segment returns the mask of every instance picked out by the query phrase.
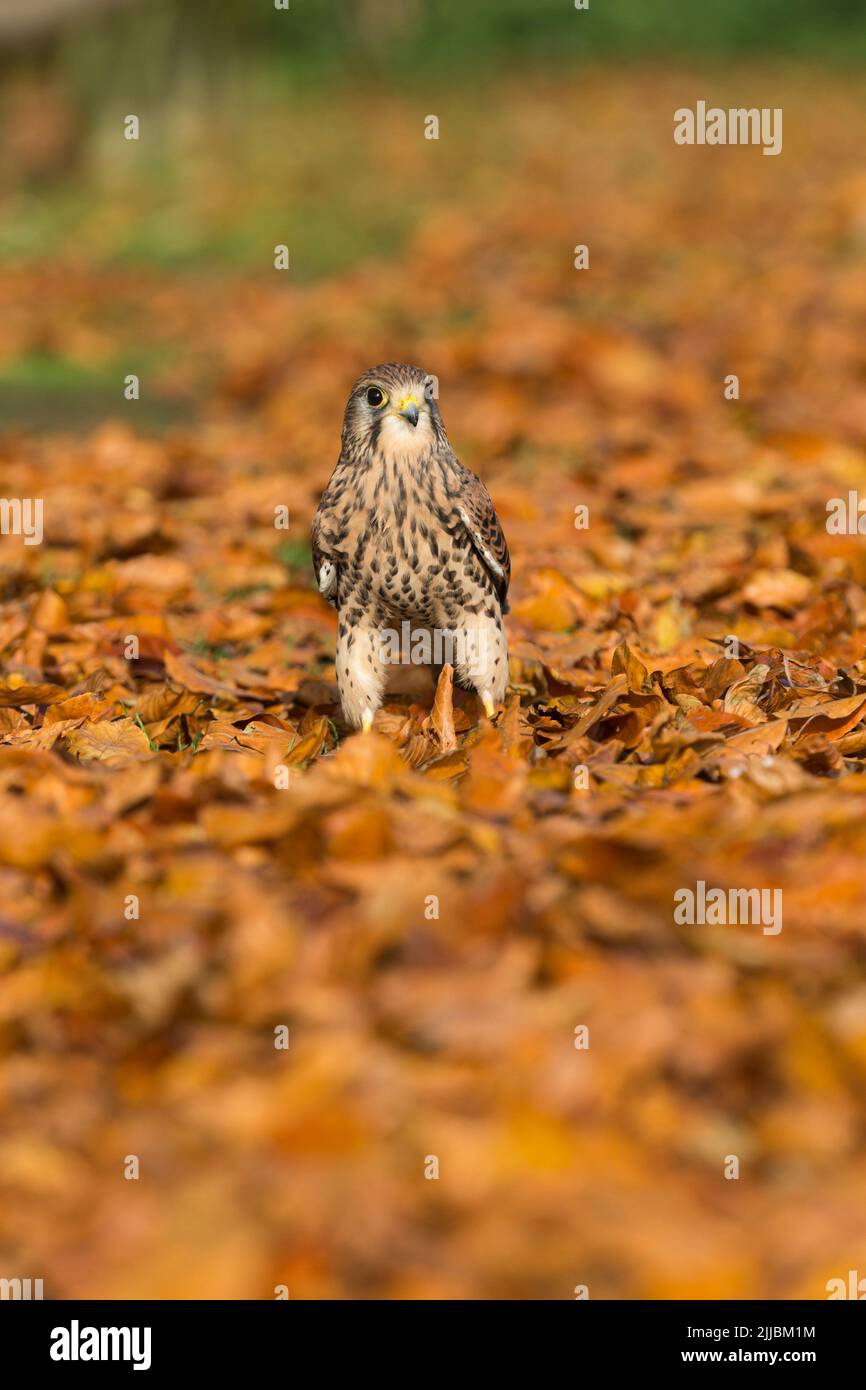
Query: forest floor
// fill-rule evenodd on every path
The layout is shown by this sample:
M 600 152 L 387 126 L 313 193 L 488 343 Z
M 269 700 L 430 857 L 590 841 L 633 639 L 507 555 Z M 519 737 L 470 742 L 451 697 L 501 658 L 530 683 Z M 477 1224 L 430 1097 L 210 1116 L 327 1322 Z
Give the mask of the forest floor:
M 305 221 L 288 237 L 263 212 L 259 269 L 108 255 L 129 203 L 107 193 L 64 254 L 0 262 L 0 382 L 12 421 L 0 438 L 0 495 L 44 500 L 44 542 L 0 537 L 0 1274 L 44 1277 L 46 1297 L 293 1297 L 570 1298 L 580 1284 L 595 1298 L 814 1298 L 866 1258 L 866 552 L 862 535 L 828 531 L 828 502 L 866 493 L 866 181 L 861 160 L 862 94 L 840 80 L 780 76 L 785 152 L 675 147 L 670 118 L 692 87 L 681 77 L 601 74 L 584 83 L 503 92 L 501 127 L 483 113 L 434 145 L 403 98 L 352 98 L 340 119 L 365 130 L 378 155 L 376 218 L 396 228 L 389 254 L 352 256 L 348 229 L 374 202 L 367 168 L 329 215 L 342 218 L 339 249 L 305 277 Z M 431 715 L 432 689 L 390 699 L 366 738 L 343 727 L 333 678 L 335 616 L 314 590 L 308 523 L 338 453 L 342 404 L 357 373 L 381 360 L 414 360 L 440 378 L 440 405 L 456 452 L 488 482 L 512 550 L 511 694 L 492 727 L 461 692 Z M 679 922 L 675 895 L 697 887 L 780 891 L 781 926 Z M 222 225 L 246 203 L 226 180 L 201 180 L 202 216 Z M 425 191 L 412 218 L 399 202 L 407 178 Z M 291 241 L 292 271 L 271 269 L 273 244 Z M 123 400 L 126 372 L 140 375 L 141 401 Z M 590 269 L 574 269 L 574 245 L 590 247 Z

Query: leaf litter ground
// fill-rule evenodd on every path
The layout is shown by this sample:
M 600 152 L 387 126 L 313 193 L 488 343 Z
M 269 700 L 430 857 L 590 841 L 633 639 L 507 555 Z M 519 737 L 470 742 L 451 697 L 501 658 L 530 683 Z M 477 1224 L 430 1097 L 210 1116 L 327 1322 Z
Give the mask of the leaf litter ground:
M 866 892 L 866 566 L 863 537 L 828 534 L 827 501 L 866 487 L 866 199 L 850 88 L 809 83 L 785 93 L 786 158 L 680 149 L 641 112 L 674 109 L 677 84 L 657 75 L 605 79 L 588 129 L 577 93 L 509 94 L 513 161 L 487 201 L 453 198 L 420 218 L 401 256 L 298 287 L 275 274 L 198 277 L 83 263 L 2 268 L 0 354 L 115 360 L 127 319 L 161 362 L 161 388 L 207 401 L 195 422 L 154 438 L 137 427 L 131 403 L 84 435 L 7 432 L 0 443 L 3 496 L 45 498 L 45 544 L 0 541 L 0 1234 L 5 1259 L 61 1297 L 267 1297 L 282 1283 L 297 1297 L 570 1297 L 580 1283 L 595 1297 L 815 1297 L 862 1258 L 866 1236 Z M 369 738 L 348 736 L 335 698 L 333 614 L 313 590 L 308 523 L 334 459 L 347 384 L 372 360 L 415 359 L 440 376 L 442 408 L 455 448 L 489 483 L 513 551 L 511 695 L 493 728 L 448 680 L 393 696 Z M 784 927 L 676 925 L 674 893 L 697 884 L 783 890 Z M 418 153 L 408 119 L 396 127 L 391 164 Z M 591 270 L 572 270 L 574 241 L 592 246 Z M 141 1180 L 123 1180 L 127 1154 L 140 1156 Z M 290 508 L 289 532 L 274 530 L 274 507 Z M 740 400 L 723 398 L 727 374 L 739 375 Z

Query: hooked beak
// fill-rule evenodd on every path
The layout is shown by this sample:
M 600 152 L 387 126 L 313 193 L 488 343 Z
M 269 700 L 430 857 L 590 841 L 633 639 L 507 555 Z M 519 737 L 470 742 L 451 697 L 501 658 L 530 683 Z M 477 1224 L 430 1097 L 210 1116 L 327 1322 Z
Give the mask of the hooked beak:
M 407 419 L 412 426 L 416 428 L 419 417 L 419 408 L 417 403 L 414 398 L 410 396 L 402 399 L 399 403 L 398 412 L 403 418 Z

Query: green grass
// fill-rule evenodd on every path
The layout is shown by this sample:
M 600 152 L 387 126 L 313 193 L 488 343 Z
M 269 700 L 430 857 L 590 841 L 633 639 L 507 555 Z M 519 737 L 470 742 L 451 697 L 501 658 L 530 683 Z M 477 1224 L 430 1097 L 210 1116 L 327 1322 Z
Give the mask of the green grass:
M 310 541 L 304 540 L 284 541 L 279 547 L 276 553 L 277 560 L 289 568 L 302 568 L 306 570 L 311 564 Z
M 91 428 L 109 416 L 122 416 L 128 412 L 136 427 L 157 430 L 190 417 L 193 412 L 188 404 L 174 399 L 168 400 L 146 390 L 139 401 L 126 401 L 123 392 L 124 377 L 133 372 L 146 381 L 149 358 L 139 350 L 138 356 L 92 366 L 62 356 L 31 354 L 0 363 L 0 419 L 5 427 L 39 430 Z
M 99 386 L 106 390 L 112 387 L 120 397 L 124 371 L 120 368 L 92 370 L 75 360 L 48 355 L 32 354 L 0 363 L 0 385 L 11 387 L 33 387 L 46 390 L 78 390 L 83 386 Z
M 349 0 L 291 0 L 289 11 L 275 11 L 272 0 L 149 0 L 81 25 L 64 41 L 68 70 L 110 101 L 115 88 L 124 91 L 132 104 L 164 91 L 168 77 L 189 68 L 212 82 L 222 63 L 228 72 L 243 73 L 263 58 L 294 94 L 322 84 L 385 78 L 392 84 L 412 84 L 437 72 L 473 83 L 480 74 L 515 65 L 573 63 L 587 60 L 775 54 L 859 61 L 866 38 L 866 12 L 857 0 L 714 0 L 710 5 L 684 0 L 591 0 L 587 10 L 576 11 L 572 0 L 420 0 L 417 4 L 388 0 L 362 5 Z

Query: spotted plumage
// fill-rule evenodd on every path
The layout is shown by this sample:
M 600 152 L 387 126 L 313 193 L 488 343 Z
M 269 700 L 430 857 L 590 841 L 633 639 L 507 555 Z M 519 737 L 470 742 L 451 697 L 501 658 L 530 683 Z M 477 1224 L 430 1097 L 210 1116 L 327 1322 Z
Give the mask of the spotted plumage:
M 313 520 L 313 561 L 319 589 L 339 613 L 336 670 L 344 716 L 355 727 L 369 728 L 383 697 L 389 666 L 394 660 L 394 633 L 411 634 L 411 653 L 430 653 L 433 667 L 447 659 L 454 665 L 458 679 L 476 690 L 489 716 L 504 698 L 508 676 L 507 645 L 502 623 L 510 577 L 509 549 L 484 482 L 459 462 L 450 445 L 433 391 L 433 379 L 412 365 L 384 364 L 365 373 L 351 389 L 344 417 L 341 454 Z

